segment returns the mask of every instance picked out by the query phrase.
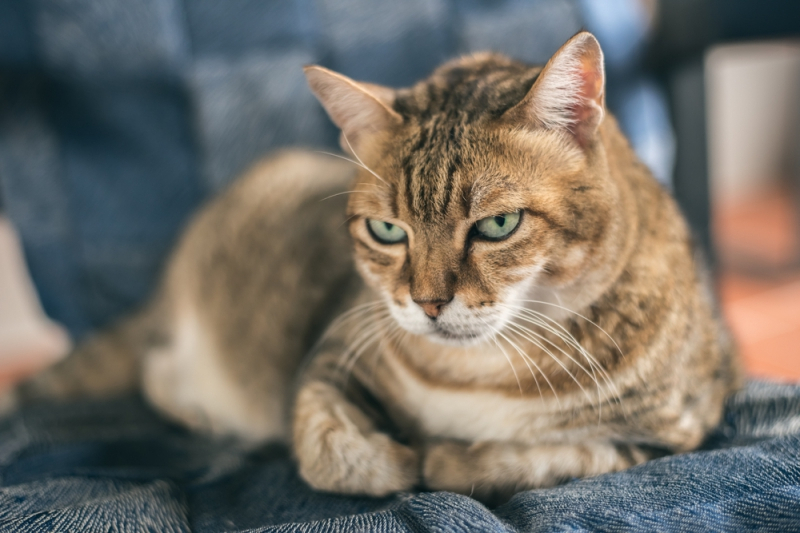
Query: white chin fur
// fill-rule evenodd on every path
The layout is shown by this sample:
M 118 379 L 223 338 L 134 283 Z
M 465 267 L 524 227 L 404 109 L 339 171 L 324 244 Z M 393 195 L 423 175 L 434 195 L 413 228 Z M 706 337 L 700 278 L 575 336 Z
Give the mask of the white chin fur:
M 476 344 L 488 340 L 497 330 L 502 331 L 507 322 L 509 313 L 505 309 L 496 307 L 478 308 L 471 309 L 466 306 L 457 297 L 449 303 L 435 321 L 426 316 L 423 310 L 409 298 L 403 307 L 389 303 L 390 312 L 399 326 L 413 334 L 423 336 L 434 342 L 450 346 L 466 346 Z
M 423 336 L 436 343 L 451 346 L 467 346 L 481 343 L 488 340 L 498 333 L 503 333 L 506 326 L 512 317 L 513 311 L 503 304 L 514 306 L 525 306 L 524 300 L 529 297 L 529 293 L 541 268 L 537 266 L 531 270 L 527 279 L 509 288 L 500 300 L 501 304 L 484 307 L 469 308 L 457 296 L 443 308 L 438 318 L 434 321 L 427 317 L 423 310 L 408 297 L 402 306 L 397 306 L 392 300 L 387 298 L 387 302 L 392 316 L 400 327 L 413 334 Z

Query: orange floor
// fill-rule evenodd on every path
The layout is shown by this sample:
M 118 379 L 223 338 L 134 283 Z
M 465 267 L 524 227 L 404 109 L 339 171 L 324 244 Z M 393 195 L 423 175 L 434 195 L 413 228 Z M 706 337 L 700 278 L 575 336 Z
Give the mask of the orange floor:
M 797 260 L 800 255 L 800 238 L 797 234 L 797 225 L 792 206 L 792 194 L 782 190 L 774 190 L 748 198 L 748 203 L 740 205 L 718 206 L 715 210 L 715 233 L 722 271 L 719 287 L 724 312 L 736 339 L 747 370 L 751 375 L 786 381 L 800 381 L 800 264 Z
M 783 280 L 775 281 L 760 281 L 733 274 L 723 275 L 721 286 L 721 296 L 726 317 L 737 341 L 741 355 L 750 375 L 786 380 L 800 381 L 800 274 Z

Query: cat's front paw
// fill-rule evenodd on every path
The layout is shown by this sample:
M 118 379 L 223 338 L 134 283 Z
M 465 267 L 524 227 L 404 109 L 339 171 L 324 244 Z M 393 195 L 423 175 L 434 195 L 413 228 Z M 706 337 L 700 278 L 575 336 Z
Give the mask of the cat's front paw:
M 503 466 L 508 458 L 502 453 L 495 453 L 495 445 L 491 443 L 467 443 L 456 441 L 443 441 L 428 446 L 423 460 L 422 473 L 424 486 L 431 490 L 445 490 L 470 496 L 490 506 L 498 505 L 508 500 L 517 489 L 515 482 L 504 475 Z
M 469 494 L 474 491 L 474 481 L 470 473 L 470 460 L 466 445 L 451 441 L 443 441 L 427 447 L 423 461 L 422 474 L 425 487 L 431 490 L 444 490 L 464 494 Z
M 312 456 L 306 455 L 299 459 L 300 473 L 304 480 L 315 489 L 346 494 L 359 494 L 380 497 L 396 492 L 411 490 L 418 482 L 418 459 L 416 453 L 409 448 L 391 440 L 387 435 L 376 433 L 365 436 L 352 434 L 346 431 L 333 431 L 328 433 L 318 442 L 317 453 Z
M 295 416 L 293 445 L 301 477 L 312 487 L 319 490 L 348 494 L 360 494 L 381 497 L 395 492 L 411 490 L 418 484 L 419 458 L 414 450 L 395 441 L 385 434 L 372 429 L 364 414 L 339 396 L 323 390 L 314 390 L 309 387 L 300 393 Z

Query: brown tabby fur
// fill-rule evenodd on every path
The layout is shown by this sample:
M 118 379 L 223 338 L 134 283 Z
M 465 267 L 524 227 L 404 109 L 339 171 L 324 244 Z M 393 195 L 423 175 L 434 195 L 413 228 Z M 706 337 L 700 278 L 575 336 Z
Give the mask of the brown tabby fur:
M 119 328 L 130 351 L 136 331 L 143 342 L 141 373 L 146 395 L 160 409 L 196 429 L 235 434 L 254 441 L 290 437 L 302 477 L 316 489 L 378 496 L 419 486 L 456 491 L 494 502 L 521 490 L 623 469 L 658 455 L 694 449 L 720 420 L 724 398 L 740 385 L 738 365 L 715 306 L 703 267 L 694 254 L 689 231 L 675 204 L 635 156 L 612 117 L 604 113 L 602 52 L 591 34 L 580 33 L 567 43 L 542 70 L 487 53 L 454 60 L 412 88 L 399 90 L 358 83 L 316 66 L 306 69 L 311 86 L 343 133 L 343 142 L 357 166 L 344 217 L 344 195 L 317 201 L 340 190 L 356 167 L 328 157 L 300 152 L 285 153 L 258 167 L 198 216 L 173 257 L 159 297 L 142 315 Z M 24 396 L 120 388 L 125 379 L 104 387 L 86 371 L 91 354 L 122 338 L 113 332 L 97 337 L 66 362 L 19 389 Z M 474 233 L 477 220 L 522 210 L 520 224 L 504 241 L 487 241 Z M 367 230 L 366 219 L 389 221 L 407 232 L 405 242 L 381 245 Z M 350 309 L 312 349 L 310 344 L 334 315 Z M 358 281 L 343 237 L 347 227 L 352 238 L 355 266 L 366 284 Z M 296 390 L 289 387 L 300 367 Z

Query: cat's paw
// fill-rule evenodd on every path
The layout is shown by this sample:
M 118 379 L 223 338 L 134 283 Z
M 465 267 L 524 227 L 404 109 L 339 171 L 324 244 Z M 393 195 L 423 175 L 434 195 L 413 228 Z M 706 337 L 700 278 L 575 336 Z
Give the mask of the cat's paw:
M 417 454 L 413 450 L 394 441 L 387 435 L 375 432 L 365 436 L 346 427 L 333 428 L 319 435 L 319 439 L 312 442 L 306 442 L 298 454 L 298 460 L 301 477 L 311 486 L 318 490 L 349 494 L 361 494 L 379 497 L 395 492 L 411 490 L 417 483 L 419 466 Z
M 324 405 L 317 404 L 313 413 L 301 408 L 296 414 L 293 446 L 301 477 L 312 487 L 319 490 L 348 494 L 359 494 L 380 497 L 396 492 L 411 490 L 417 485 L 419 474 L 419 457 L 414 450 L 395 441 L 385 434 L 370 428 L 362 412 L 337 398 Z M 299 407 L 311 407 L 310 395 L 302 393 L 298 403 Z
M 501 466 L 506 458 L 501 454 L 495 455 L 493 443 L 466 443 L 455 441 L 443 441 L 428 446 L 423 460 L 422 473 L 424 486 L 431 490 L 444 490 L 470 496 L 490 506 L 496 506 L 508 500 L 516 490 L 515 481 L 504 478 Z
M 444 490 L 464 494 L 469 494 L 474 491 L 474 483 L 473 478 L 470 474 L 470 460 L 466 444 L 450 441 L 444 441 L 427 446 L 423 462 L 422 473 L 424 486 L 431 490 Z

